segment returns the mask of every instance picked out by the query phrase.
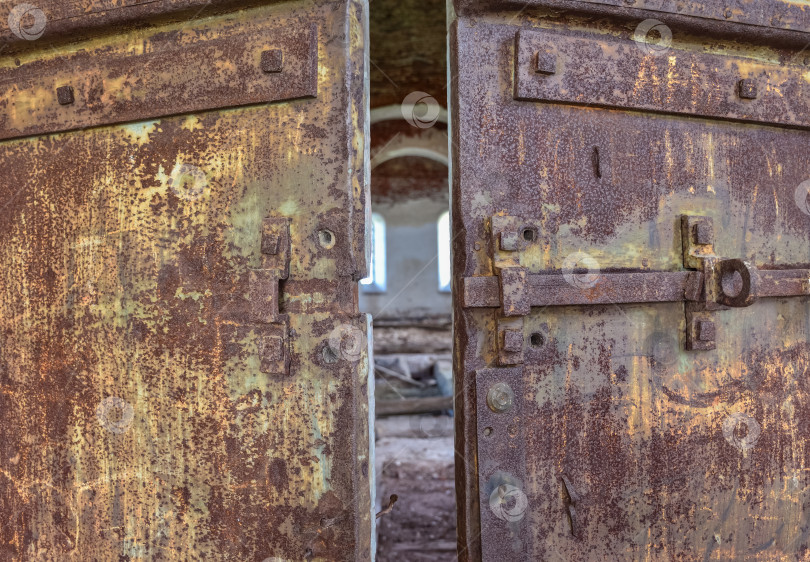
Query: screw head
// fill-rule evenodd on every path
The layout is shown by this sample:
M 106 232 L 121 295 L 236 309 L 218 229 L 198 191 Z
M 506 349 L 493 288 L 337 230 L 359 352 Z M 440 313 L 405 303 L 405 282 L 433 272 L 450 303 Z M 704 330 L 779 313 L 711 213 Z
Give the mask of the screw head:
M 264 73 L 277 73 L 282 71 L 283 65 L 283 52 L 279 49 L 272 49 L 261 52 L 261 68 Z
M 60 105 L 68 105 L 73 104 L 75 100 L 73 87 L 68 85 L 57 88 L 57 100 Z
M 752 100 L 758 98 L 758 90 L 756 82 L 752 79 L 741 79 L 738 84 L 738 93 L 740 98 L 744 99 L 748 99 Z
M 487 403 L 490 409 L 497 413 L 502 413 L 511 409 L 514 403 L 514 394 L 510 386 L 506 383 L 501 382 L 493 385 L 489 390 L 487 394 Z

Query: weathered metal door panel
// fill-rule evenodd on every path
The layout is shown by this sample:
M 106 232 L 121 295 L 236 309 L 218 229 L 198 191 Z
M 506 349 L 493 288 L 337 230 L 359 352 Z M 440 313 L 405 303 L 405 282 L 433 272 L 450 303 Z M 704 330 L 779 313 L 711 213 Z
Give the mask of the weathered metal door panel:
M 810 163 L 805 150 L 810 140 L 808 64 L 803 47 L 810 39 L 806 11 L 784 2 L 736 3 L 724 11 L 715 2 L 650 3 L 536 1 L 458 3 L 451 32 L 456 363 L 461 551 L 470 560 L 793 560 L 808 557 L 810 498 L 808 491 L 810 324 Z
M 367 321 L 357 310 L 356 281 L 365 275 L 366 182 L 365 4 L 303 1 L 251 7 L 201 19 L 175 18 L 124 33 L 102 26 L 91 40 L 56 48 L 35 40 L 11 44 L 0 59 L 3 112 L 0 125 L 0 368 L 0 557 L 4 560 L 369 560 L 372 524 L 369 440 Z M 110 2 L 90 3 L 102 18 Z M 85 7 L 89 2 L 64 3 L 63 9 Z

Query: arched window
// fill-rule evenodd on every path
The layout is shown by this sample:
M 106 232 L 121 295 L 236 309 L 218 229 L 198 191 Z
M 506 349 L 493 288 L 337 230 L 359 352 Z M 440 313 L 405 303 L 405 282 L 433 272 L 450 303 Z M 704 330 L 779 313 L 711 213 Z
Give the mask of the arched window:
M 366 293 L 382 293 L 386 291 L 386 243 L 385 220 L 379 213 L 372 213 L 372 223 L 371 260 L 369 264 L 369 276 L 360 281 L 362 291 Z
M 451 292 L 451 251 L 450 220 L 449 211 L 445 211 L 439 218 L 438 223 L 438 234 L 437 238 L 438 242 L 438 260 L 439 292 Z

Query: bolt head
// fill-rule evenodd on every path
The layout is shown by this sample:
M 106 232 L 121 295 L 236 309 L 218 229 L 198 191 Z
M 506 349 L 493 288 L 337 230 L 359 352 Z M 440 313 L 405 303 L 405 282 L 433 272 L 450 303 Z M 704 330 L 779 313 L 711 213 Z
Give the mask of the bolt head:
M 505 251 L 517 251 L 519 242 L 518 239 L 518 233 L 515 231 L 502 231 L 499 238 L 500 244 L 500 250 Z
M 705 320 L 697 322 L 697 340 L 704 342 L 710 342 L 716 340 L 716 328 L 714 322 Z
M 514 401 L 514 393 L 508 384 L 501 382 L 493 385 L 489 390 L 487 396 L 487 403 L 491 410 L 498 413 L 505 412 L 512 408 Z
M 259 340 L 259 350 L 264 359 L 268 361 L 280 361 L 283 357 L 283 339 L 279 336 L 267 336 Z
M 264 73 L 277 73 L 282 71 L 283 65 L 283 52 L 279 49 L 272 49 L 261 52 L 261 68 Z
M 62 86 L 57 89 L 57 100 L 60 105 L 69 105 L 74 103 L 75 99 L 74 94 L 74 90 L 72 86 Z
M 695 244 L 702 245 L 708 245 L 712 244 L 713 238 L 713 226 L 707 219 L 694 224 L 693 229 L 693 240 Z
M 752 79 L 744 79 L 739 81 L 738 88 L 738 93 L 740 98 L 752 100 L 758 98 L 758 92 L 757 83 Z
M 534 71 L 539 74 L 550 75 L 556 74 L 557 56 L 550 48 L 544 48 L 537 51 L 534 56 Z
M 523 334 L 521 330 L 508 329 L 503 331 L 503 350 L 512 353 L 519 353 L 523 347 Z

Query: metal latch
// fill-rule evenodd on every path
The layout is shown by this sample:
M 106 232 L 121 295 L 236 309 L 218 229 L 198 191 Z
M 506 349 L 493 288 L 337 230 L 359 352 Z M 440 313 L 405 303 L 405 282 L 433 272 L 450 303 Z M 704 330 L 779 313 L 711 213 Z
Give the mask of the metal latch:
M 250 319 L 255 325 L 258 337 L 258 351 L 260 358 L 260 371 L 267 374 L 288 374 L 290 359 L 289 346 L 289 320 L 287 314 L 280 314 L 280 282 L 289 277 L 290 247 L 289 218 L 266 218 L 262 221 L 261 244 L 261 252 L 262 268 L 250 270 L 249 288 L 251 306 Z
M 720 258 L 714 254 L 714 236 L 711 218 L 700 216 L 682 216 L 680 220 L 683 245 L 683 271 L 642 271 L 622 273 L 600 273 L 593 281 L 580 288 L 570 283 L 558 272 L 531 274 L 521 263 L 521 256 L 538 242 L 538 227 L 531 221 L 509 216 L 493 216 L 489 221 L 492 260 L 495 276 L 465 277 L 462 299 L 464 308 L 499 308 L 497 323 L 498 360 L 500 365 L 517 365 L 523 363 L 524 345 L 524 318 L 533 307 L 669 302 L 686 302 L 686 350 L 710 350 L 716 347 L 716 329 L 713 316 L 716 311 L 749 306 L 761 297 L 801 296 L 810 294 L 810 269 L 758 270 L 752 263 L 739 259 Z
M 755 265 L 740 259 L 719 258 L 713 252 L 714 236 L 712 218 L 700 216 L 681 216 L 681 227 L 684 267 L 697 270 L 700 275 L 693 275 L 685 291 L 686 305 L 686 350 L 710 350 L 716 348 L 716 330 L 713 317 L 713 312 L 733 307 L 748 307 L 758 299 L 760 287 L 760 275 Z

